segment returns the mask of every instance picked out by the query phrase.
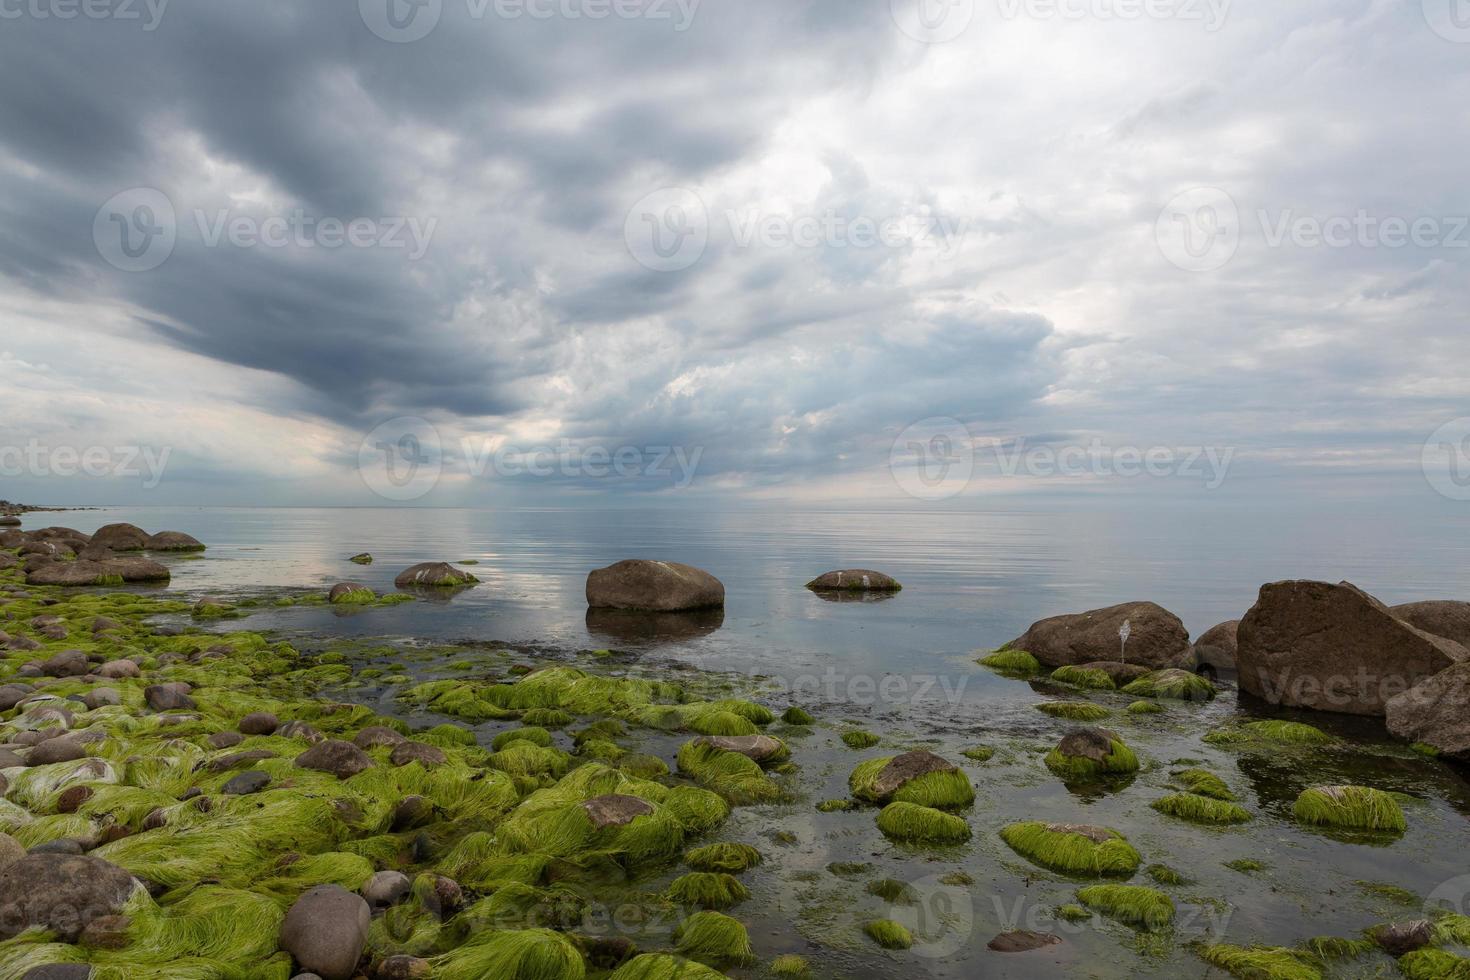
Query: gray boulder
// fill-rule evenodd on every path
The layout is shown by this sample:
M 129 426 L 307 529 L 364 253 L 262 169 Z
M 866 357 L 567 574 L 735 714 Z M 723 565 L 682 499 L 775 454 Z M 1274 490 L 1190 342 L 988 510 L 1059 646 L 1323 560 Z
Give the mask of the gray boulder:
M 363 898 L 336 885 L 321 885 L 309 889 L 296 901 L 283 920 L 279 936 L 279 946 L 290 953 L 301 969 L 316 974 L 324 980 L 351 980 L 366 944 L 371 920 L 371 910 Z
M 55 933 L 61 942 L 74 942 L 89 923 L 101 917 L 119 914 L 139 884 L 128 872 L 99 858 L 83 855 L 39 854 L 31 853 L 0 869 L 0 938 L 8 939 L 30 928 L 40 927 Z
M 1005 647 L 1028 652 L 1044 665 L 1052 668 L 1101 661 L 1120 661 L 1156 669 L 1179 667 L 1187 661 L 1190 648 L 1188 632 L 1178 617 L 1152 602 L 1131 602 L 1081 613 L 1056 616 L 1038 621 Z
M 589 607 L 667 612 L 722 607 L 725 599 L 725 588 L 719 580 L 706 571 L 680 563 L 637 559 L 622 561 L 590 573 L 586 582 L 586 597 Z

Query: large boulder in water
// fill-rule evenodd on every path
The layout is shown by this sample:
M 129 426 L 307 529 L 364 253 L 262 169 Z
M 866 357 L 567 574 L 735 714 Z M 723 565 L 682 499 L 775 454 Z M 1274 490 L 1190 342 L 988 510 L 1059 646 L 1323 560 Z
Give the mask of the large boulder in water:
M 106 861 L 90 856 L 49 853 L 32 853 L 0 869 L 0 938 L 9 939 L 28 929 L 39 927 L 56 934 L 58 941 L 74 943 L 85 927 L 95 919 L 119 914 L 139 884 L 128 872 Z
M 902 590 L 902 585 L 895 579 L 887 574 L 867 569 L 848 569 L 825 572 L 805 585 L 811 591 L 895 592 Z
M 1446 638 L 1470 648 L 1470 602 L 1443 600 L 1431 600 L 1393 606 L 1390 610 L 1394 615 L 1426 633 Z
M 114 523 L 99 528 L 91 537 L 91 543 L 98 546 L 110 548 L 114 551 L 120 552 L 144 550 L 149 538 L 148 533 L 135 525 L 127 523 Z
M 474 575 L 442 562 L 428 562 L 413 566 L 399 574 L 395 580 L 395 585 L 400 588 L 424 587 L 435 588 L 451 588 L 475 584 L 479 581 Z
M 145 558 L 132 556 L 110 558 L 103 560 L 80 559 L 73 561 L 46 561 L 27 570 L 26 578 L 27 584 L 70 586 L 109 586 L 132 582 L 167 582 L 170 578 L 170 572 L 166 566 Z
M 1452 640 L 1426 633 L 1401 619 L 1379 601 L 1347 582 L 1336 584 L 1297 580 L 1264 584 L 1257 602 L 1239 624 L 1237 658 L 1239 687 L 1274 704 L 1359 715 L 1383 716 L 1388 701 L 1457 663 L 1470 659 L 1470 650 Z
M 279 933 L 279 946 L 290 953 L 301 971 L 313 973 L 326 980 L 348 980 L 353 976 L 367 941 L 371 920 L 371 910 L 363 898 L 337 885 L 319 885 L 304 892 L 284 918 Z
M 1408 691 L 1389 699 L 1385 707 L 1385 722 L 1389 732 L 1397 737 L 1431 746 L 1446 756 L 1470 762 L 1470 663 L 1461 663 L 1423 681 Z
M 1131 602 L 1086 612 L 1051 617 L 1034 623 L 1025 634 L 1010 642 L 1006 647 L 1030 652 L 1042 664 L 1053 668 L 1099 661 L 1122 661 L 1155 669 L 1177 667 L 1187 660 L 1190 647 L 1188 632 L 1178 617 L 1152 602 Z M 1126 644 L 1122 637 L 1124 624 L 1128 626 Z
M 636 559 L 622 561 L 589 573 L 586 584 L 586 596 L 589 607 L 666 612 L 723 607 L 725 594 L 724 585 L 710 573 L 691 566 L 674 562 Z
M 148 537 L 145 543 L 145 550 L 167 552 L 196 552 L 206 550 L 206 546 L 195 538 L 185 533 L 176 531 L 163 531 Z
M 1201 635 L 1195 642 L 1193 648 L 1193 666 L 1196 672 L 1234 673 L 1237 669 L 1238 631 L 1240 620 L 1232 620 L 1214 626 Z

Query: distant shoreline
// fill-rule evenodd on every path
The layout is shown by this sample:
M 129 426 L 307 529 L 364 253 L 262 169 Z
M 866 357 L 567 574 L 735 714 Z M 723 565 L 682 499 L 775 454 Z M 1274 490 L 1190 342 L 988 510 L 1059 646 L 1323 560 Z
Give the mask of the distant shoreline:
M 0 500 L 0 516 L 13 516 L 26 513 L 80 511 L 91 510 L 99 510 L 104 508 L 98 507 L 75 507 L 59 506 L 27 505 Z

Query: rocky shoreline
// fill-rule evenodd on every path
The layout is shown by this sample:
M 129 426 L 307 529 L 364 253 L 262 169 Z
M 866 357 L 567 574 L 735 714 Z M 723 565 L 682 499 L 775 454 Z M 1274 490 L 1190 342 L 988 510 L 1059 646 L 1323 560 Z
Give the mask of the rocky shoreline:
M 816 953 L 839 938 L 829 925 L 808 943 L 752 931 L 754 882 L 793 860 L 794 830 L 815 818 L 883 843 L 885 858 L 920 878 L 938 861 L 940 888 L 972 891 L 966 856 L 979 847 L 1014 878 L 1058 896 L 1044 928 L 999 928 L 972 939 L 988 957 L 1043 957 L 1060 973 L 1076 968 L 1067 921 L 1138 937 L 1140 957 L 1158 956 L 1192 904 L 1188 853 L 1161 854 L 1154 831 L 1089 822 L 1072 806 L 987 827 L 996 794 L 1054 782 L 1068 799 L 1116 800 L 1156 786 L 1148 818 L 1203 834 L 1242 834 L 1258 823 L 1347 849 L 1420 841 L 1429 817 L 1394 781 L 1337 779 L 1345 753 L 1367 752 L 1306 721 L 1214 719 L 1221 675 L 1325 679 L 1313 643 L 1338 652 L 1330 668 L 1348 678 L 1365 662 L 1407 686 L 1391 698 L 1365 701 L 1361 685 L 1342 689 L 1353 705 L 1416 721 L 1403 754 L 1382 756 L 1405 773 L 1463 753 L 1458 729 L 1433 715 L 1457 695 L 1461 642 L 1417 626 L 1459 623 L 1454 608 L 1386 608 L 1348 585 L 1270 584 L 1235 629 L 1215 628 L 1191 644 L 1176 617 L 1147 602 L 1043 620 L 980 663 L 1043 696 L 1032 705 L 1051 734 L 926 747 L 889 730 L 874 732 L 731 678 L 645 669 L 600 650 L 572 662 L 528 663 L 512 651 L 452 663 L 380 649 L 310 652 L 258 632 L 222 628 L 248 606 L 48 584 L 58 566 L 121 560 L 160 538 L 113 524 L 90 536 L 53 528 L 0 542 L 0 739 L 0 977 L 478 978 L 841 976 Z M 1462 910 L 1436 909 L 1323 936 L 1296 946 L 1262 945 L 1249 935 L 1176 946 L 1189 957 L 1239 976 L 1295 980 L 1334 975 L 1341 964 L 1381 965 L 1413 978 L 1463 975 L 1470 922 Z M 701 570 L 666 562 L 624 562 L 588 575 L 588 605 L 655 616 L 722 605 L 724 586 Z M 861 920 L 856 954 L 904 974 L 925 942 L 902 878 L 872 878 L 854 890 L 890 910 Z M 1276 799 L 1242 791 L 1199 758 L 1158 761 L 1168 731 L 1188 727 L 1200 758 L 1291 762 L 1294 783 Z M 399 574 L 400 596 L 345 581 L 313 601 L 368 605 L 413 600 L 412 590 L 473 588 L 473 574 L 430 562 Z M 813 580 L 894 591 L 897 583 L 868 569 Z M 1258 685 L 1281 705 L 1311 710 L 1298 685 Z M 596 910 L 635 909 L 639 926 L 596 928 Z M 869 863 L 828 864 L 823 881 L 873 875 Z M 806 894 L 799 918 L 824 901 Z M 814 887 L 805 870 L 787 880 Z

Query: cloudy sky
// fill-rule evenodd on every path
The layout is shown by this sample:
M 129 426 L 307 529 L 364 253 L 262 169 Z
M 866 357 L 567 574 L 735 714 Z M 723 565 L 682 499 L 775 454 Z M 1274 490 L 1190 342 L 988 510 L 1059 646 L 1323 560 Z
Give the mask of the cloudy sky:
M 839 498 L 979 496 L 1031 487 L 1108 490 L 1142 485 L 1114 475 L 1152 450 L 1158 485 L 1203 485 L 1228 457 L 1232 484 L 1248 493 L 1279 485 L 1429 494 L 1424 454 L 1466 445 L 1470 228 L 1470 14 L 1450 0 L 324 0 L 0 0 L 0 497 L 61 502 L 484 503 L 565 495 L 653 493 Z

